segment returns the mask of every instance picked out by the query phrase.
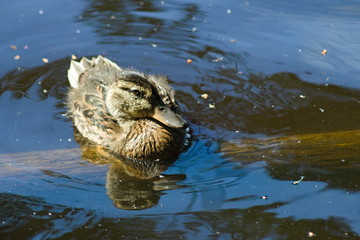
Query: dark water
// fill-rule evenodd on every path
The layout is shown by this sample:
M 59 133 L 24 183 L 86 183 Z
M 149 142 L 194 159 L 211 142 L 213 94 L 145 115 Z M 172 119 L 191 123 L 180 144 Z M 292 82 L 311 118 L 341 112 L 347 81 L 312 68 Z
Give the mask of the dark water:
M 0 239 L 275 239 L 308 239 L 312 232 L 315 239 L 360 239 L 360 140 L 347 134 L 360 129 L 360 46 L 359 1 L 262 1 L 258 0 L 194 1 L 115 1 L 66 0 L 58 1 L 25 1 L 16 0 L 3 2 L 1 9 L 0 34 L 1 43 L 0 92 Z M 79 57 L 101 54 L 126 67 L 132 66 L 146 72 L 166 74 L 170 78 L 186 117 L 191 122 L 195 137 L 192 147 L 179 158 L 164 174 L 164 178 L 153 180 L 140 180 L 106 164 L 94 164 L 84 160 L 75 140 L 71 121 L 65 116 L 64 102 L 68 86 L 66 74 L 70 59 L 73 54 Z M 307 149 L 293 147 L 274 149 L 268 139 L 280 138 L 282 142 L 295 138 L 299 143 L 309 136 L 311 141 Z M 302 176 L 306 177 L 298 185 L 291 184 Z M 327 133 L 337 133 L 333 142 Z M 245 154 L 238 151 L 245 148 L 251 149 Z M 322 49 L 327 49 L 327 55 L 321 55 Z M 206 92 L 209 98 L 201 97 Z

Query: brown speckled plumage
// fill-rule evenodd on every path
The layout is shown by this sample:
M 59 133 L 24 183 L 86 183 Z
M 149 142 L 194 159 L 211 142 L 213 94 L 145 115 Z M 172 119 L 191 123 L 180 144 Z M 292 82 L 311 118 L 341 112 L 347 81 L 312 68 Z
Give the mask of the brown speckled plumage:
M 178 107 L 174 98 L 174 93 L 163 76 L 147 75 L 134 70 L 122 69 L 108 59 L 99 56 L 90 60 L 84 58 L 79 62 L 72 61 L 68 75 L 71 86 L 68 96 L 68 104 L 69 112 L 77 129 L 83 136 L 115 153 L 128 158 L 151 160 L 176 158 L 188 144 L 190 135 L 187 133 L 188 129 L 187 123 L 180 117 Z

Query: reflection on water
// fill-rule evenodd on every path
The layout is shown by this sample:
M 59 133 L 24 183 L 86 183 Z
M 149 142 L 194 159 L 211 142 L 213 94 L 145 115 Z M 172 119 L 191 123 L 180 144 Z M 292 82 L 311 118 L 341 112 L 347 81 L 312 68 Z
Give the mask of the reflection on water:
M 61 7 L 42 0 L 37 0 L 35 5 L 9 1 L 4 7 L 9 10 L 4 19 L 12 19 L 10 28 L 5 20 L 0 25 L 4 30 L 4 45 L 17 45 L 18 49 L 0 49 L 4 58 L 0 83 L 0 119 L 2 130 L 0 138 L 0 239 L 110 239 L 127 238 L 156 239 L 160 238 L 209 239 L 306 239 L 311 231 L 320 239 L 357 239 L 360 233 L 359 202 L 359 144 L 358 140 L 360 92 L 358 86 L 358 18 L 350 2 L 307 1 L 279 3 L 258 1 L 244 1 L 228 0 L 220 3 L 208 1 L 79 1 L 61 0 Z M 143 71 L 168 75 L 197 138 L 192 147 L 175 162 L 146 169 L 136 164 L 115 158 L 98 146 L 86 144 L 74 135 L 72 124 L 67 118 L 64 102 L 68 86 L 66 76 L 71 53 L 80 56 L 104 55 L 126 66 L 132 66 Z M 42 64 L 41 58 L 51 56 L 49 64 Z M 328 54 L 324 56 L 319 53 L 324 48 L 328 48 Z M 293 185 L 301 176 L 305 177 L 299 184 Z M 29 50 L 19 49 L 27 43 Z M 45 30 L 34 32 L 34 27 Z M 13 60 L 18 53 L 21 59 Z
M 170 52 L 180 48 L 181 45 L 196 37 L 195 31 L 191 31 L 194 18 L 201 17 L 200 9 L 197 4 L 193 3 L 150 1 L 134 1 L 128 0 L 126 1 L 90 1 L 84 12 L 80 15 L 79 20 L 88 24 L 95 28 L 97 33 L 107 37 L 105 43 L 115 42 L 118 44 L 124 44 L 132 40 L 135 45 L 150 44 L 159 44 L 159 47 L 164 45 L 170 48 Z M 116 36 L 122 36 L 121 40 Z M 176 31 L 176 35 L 172 34 Z
M 209 83 L 205 84 L 193 84 L 195 96 L 203 92 L 209 93 L 210 98 L 201 100 L 204 104 L 213 103 L 216 105 L 216 109 L 207 108 L 205 113 L 207 117 L 207 121 L 203 123 L 210 128 L 214 128 L 219 127 L 218 117 L 226 116 L 225 120 L 220 122 L 220 126 L 228 130 L 258 134 L 274 135 L 281 134 L 317 133 L 318 132 L 354 129 L 358 128 L 359 118 L 359 113 L 360 93 L 358 90 L 348 89 L 330 85 L 324 86 L 305 82 L 298 78 L 295 74 L 287 73 L 278 73 L 267 76 L 255 75 L 253 74 L 248 77 L 242 77 L 237 75 L 235 69 L 222 69 L 218 72 L 219 78 L 213 80 L 217 82 L 221 82 L 221 86 L 215 88 L 214 84 Z M 199 104 L 192 107 L 196 107 L 190 117 L 197 119 L 203 117 L 204 112 L 199 110 L 204 106 Z
M 98 164 L 110 164 L 106 174 L 106 183 L 105 185 L 107 194 L 117 208 L 128 210 L 139 210 L 152 207 L 157 205 L 162 191 L 178 189 L 184 186 L 177 183 L 185 179 L 185 175 L 181 174 L 163 175 L 157 175 L 150 179 L 146 179 L 138 178 L 143 176 L 141 172 L 135 170 L 116 159 L 111 158 L 105 159 L 102 152 L 102 162 L 96 160 L 100 157 L 89 159 L 84 157 L 86 153 L 83 152 L 83 159 Z M 88 191 L 89 186 L 99 187 L 103 188 L 103 185 L 91 181 L 87 181 L 77 177 L 72 177 L 73 173 L 68 173 L 70 168 L 74 168 L 75 174 L 79 171 L 84 171 L 80 165 L 84 164 L 73 160 L 79 158 L 79 150 L 69 149 L 67 150 L 47 151 L 23 153 L 17 154 L 0 155 L 1 159 L 8 159 L 15 163 L 6 167 L 0 171 L 1 175 L 8 178 L 19 177 L 26 181 L 28 177 L 26 176 L 21 177 L 21 174 L 33 174 L 40 175 L 42 181 L 59 186 L 75 189 L 81 189 Z M 85 174 L 98 174 L 95 167 L 93 171 Z M 61 167 L 61 161 L 65 164 Z
M 176 183 L 185 179 L 185 175 L 180 174 L 172 175 L 161 175 L 174 161 L 154 161 L 150 163 L 144 164 L 140 161 L 133 159 L 128 159 L 114 154 L 100 146 L 94 144 L 85 138 L 75 129 L 76 140 L 80 145 L 82 153 L 82 158 L 87 161 L 96 164 L 110 164 L 106 177 L 106 187 L 108 196 L 113 200 L 114 204 L 117 208 L 128 210 L 138 210 L 153 207 L 158 203 L 161 195 L 161 191 L 175 189 L 182 187 Z
M 101 238 L 110 239 L 118 239 L 119 237 L 152 239 L 165 238 L 206 238 L 253 239 L 273 238 L 280 239 L 307 239 L 309 229 L 315 231 L 318 238 L 323 239 L 333 238 L 338 239 L 356 239 L 357 235 L 339 218 L 331 218 L 327 220 L 316 219 L 312 220 L 298 220 L 291 218 L 277 218 L 275 214 L 267 211 L 282 205 L 282 203 L 260 206 L 244 209 L 233 209 L 210 212 L 197 212 L 190 214 L 185 213 L 174 216 L 170 215 L 162 215 L 151 217 L 109 218 L 98 216 L 94 212 L 83 209 L 69 208 L 59 205 L 51 205 L 38 199 L 8 194 L 0 194 L 0 205 L 3 211 L 0 221 L 6 220 L 6 224 L 3 224 L 0 228 L 6 239 L 22 239 L 29 236 L 47 239 L 69 239 L 87 236 L 93 239 Z
M 295 135 L 286 137 L 255 139 L 238 139 L 223 143 L 221 150 L 226 158 L 243 163 L 266 160 L 268 164 L 266 168 L 272 177 L 278 179 L 294 179 L 298 176 L 306 176 L 306 181 L 319 181 L 326 182 L 332 187 L 336 187 L 352 191 L 358 191 L 360 188 L 359 162 L 360 148 L 360 133 L 357 129 L 356 131 L 345 131 L 326 133 Z
M 162 191 L 167 190 L 177 189 L 182 186 L 175 184 L 178 182 L 185 179 L 185 175 L 160 175 L 162 176 L 151 180 L 141 179 L 127 175 L 122 168 L 114 164 L 110 168 L 107 174 L 107 179 L 106 183 L 107 193 L 112 200 L 117 208 L 128 210 L 139 210 L 152 207 L 158 204 Z

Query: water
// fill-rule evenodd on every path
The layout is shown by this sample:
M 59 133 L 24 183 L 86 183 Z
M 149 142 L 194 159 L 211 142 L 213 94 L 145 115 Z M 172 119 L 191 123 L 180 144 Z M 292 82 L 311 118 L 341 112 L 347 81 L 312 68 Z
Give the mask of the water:
M 359 5 L 357 1 L 237 1 L 109 1 L 51 1 L 38 0 L 34 1 L 7 1 L 1 9 L 0 36 L 1 40 L 0 119 L 1 126 L 0 145 L 0 235 L 2 239 L 293 239 L 307 239 L 313 233 L 317 239 L 358 239 L 360 233 L 359 194 L 360 174 L 359 155 L 360 143 L 358 139 L 360 91 L 359 68 Z M 124 67 L 134 67 L 145 72 L 166 74 L 170 78 L 186 118 L 191 122 L 195 137 L 192 147 L 164 172 L 164 178 L 149 180 L 137 179 L 110 165 L 90 162 L 83 156 L 75 140 L 71 121 L 66 118 L 64 102 L 68 86 L 66 74 L 71 55 L 82 56 L 94 56 L 102 54 Z M 296 185 L 291 184 L 302 176 L 303 180 Z M 320 54 L 326 48 L 327 54 Z

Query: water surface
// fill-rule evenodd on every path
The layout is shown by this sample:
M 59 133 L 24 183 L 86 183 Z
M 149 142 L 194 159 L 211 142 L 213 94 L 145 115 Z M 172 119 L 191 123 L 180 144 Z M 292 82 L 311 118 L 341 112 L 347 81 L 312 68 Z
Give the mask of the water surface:
M 357 1 L 246 1 L 231 0 L 221 1 L 93 1 L 89 0 L 35 1 L 14 0 L 5 2 L 0 10 L 1 20 L 0 117 L 1 134 L 0 139 L 0 235 L 2 239 L 280 239 L 307 239 L 312 232 L 320 239 L 358 239 L 360 232 L 360 166 L 359 162 L 360 144 L 358 137 L 360 109 L 359 51 L 360 19 Z M 100 54 L 105 56 L 125 67 L 134 67 L 144 72 L 159 73 L 169 76 L 186 118 L 191 122 L 195 138 L 191 148 L 163 173 L 164 177 L 151 180 L 137 179 L 108 164 L 96 163 L 83 156 L 79 144 L 75 141 L 72 123 L 65 115 L 66 109 L 64 103 L 68 86 L 66 74 L 71 56 L 95 56 Z M 302 176 L 304 180 L 295 184 Z M 320 54 L 326 48 L 327 54 Z

